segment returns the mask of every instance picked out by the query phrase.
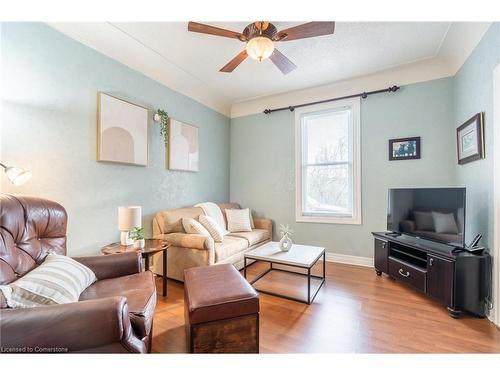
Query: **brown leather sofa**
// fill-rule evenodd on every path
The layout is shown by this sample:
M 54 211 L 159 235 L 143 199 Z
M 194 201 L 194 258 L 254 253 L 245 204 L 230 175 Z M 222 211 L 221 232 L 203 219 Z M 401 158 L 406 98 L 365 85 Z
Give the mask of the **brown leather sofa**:
M 66 304 L 29 308 L 9 309 L 3 295 L 0 291 L 0 346 L 3 352 L 92 352 L 97 353 L 130 352 L 141 353 L 150 352 L 154 311 L 156 303 L 156 291 L 153 274 L 149 271 L 142 272 L 140 253 L 131 252 L 126 254 L 73 258 L 92 269 L 98 280 L 82 293 L 79 302 Z M 38 198 L 0 194 L 0 284 L 9 284 L 41 264 L 50 250 L 60 254 L 66 254 L 66 241 L 67 213 L 62 206 L 54 202 Z

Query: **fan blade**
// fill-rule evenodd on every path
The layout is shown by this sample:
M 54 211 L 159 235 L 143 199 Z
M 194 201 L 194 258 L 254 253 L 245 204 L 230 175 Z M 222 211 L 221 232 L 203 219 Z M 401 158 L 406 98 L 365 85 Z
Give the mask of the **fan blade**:
M 238 39 L 242 41 L 246 40 L 245 36 L 241 33 L 212 26 L 199 23 L 190 21 L 188 24 L 188 31 L 201 33 L 208 34 L 212 35 Z
M 275 48 L 273 53 L 270 57 L 271 61 L 276 65 L 281 72 L 285 75 L 294 70 L 297 66 L 292 62 L 278 50 Z
M 335 26 L 335 22 L 310 22 L 280 31 L 276 34 L 275 41 L 289 41 L 293 40 L 313 37 L 325 35 L 329 35 L 334 33 Z
M 246 49 L 242 51 L 222 68 L 221 67 L 220 72 L 224 72 L 229 73 L 233 71 L 239 64 L 245 60 L 248 55 Z

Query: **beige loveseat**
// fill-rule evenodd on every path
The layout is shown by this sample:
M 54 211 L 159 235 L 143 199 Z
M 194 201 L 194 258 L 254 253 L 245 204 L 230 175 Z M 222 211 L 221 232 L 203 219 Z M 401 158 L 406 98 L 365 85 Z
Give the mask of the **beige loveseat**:
M 187 207 L 158 212 L 153 219 L 153 238 L 167 240 L 172 245 L 167 252 L 168 265 L 167 270 L 167 277 L 183 281 L 184 269 L 192 267 L 228 263 L 232 264 L 238 269 L 243 268 L 243 257 L 244 253 L 272 240 L 272 220 L 253 218 L 255 228 L 250 232 L 228 233 L 221 243 L 215 242 L 211 237 L 195 234 L 188 234 L 184 231 L 181 220 L 183 218 L 197 218 L 204 213 L 200 207 Z M 233 203 L 221 203 L 220 207 L 227 225 L 225 209 L 230 208 L 240 208 L 239 204 Z M 161 257 L 154 261 L 154 271 L 158 274 L 162 273 Z

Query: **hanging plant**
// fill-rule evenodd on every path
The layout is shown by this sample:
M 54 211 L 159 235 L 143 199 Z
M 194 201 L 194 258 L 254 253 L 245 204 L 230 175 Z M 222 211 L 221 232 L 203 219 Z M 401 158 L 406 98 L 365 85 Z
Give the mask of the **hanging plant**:
M 165 145 L 167 145 L 168 141 L 168 128 L 170 120 L 170 118 L 167 112 L 163 110 L 159 109 L 158 109 L 154 116 L 156 121 L 159 123 L 160 129 L 160 133 L 163 138 Z

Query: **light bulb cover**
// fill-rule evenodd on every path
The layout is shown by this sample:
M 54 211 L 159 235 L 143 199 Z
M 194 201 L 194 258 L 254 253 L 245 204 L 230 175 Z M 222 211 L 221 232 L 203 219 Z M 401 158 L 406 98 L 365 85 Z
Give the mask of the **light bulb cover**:
M 258 36 L 253 38 L 248 41 L 246 46 L 246 50 L 248 54 L 252 59 L 260 61 L 264 60 L 270 57 L 274 50 L 274 44 L 272 40 L 267 37 L 262 36 Z

